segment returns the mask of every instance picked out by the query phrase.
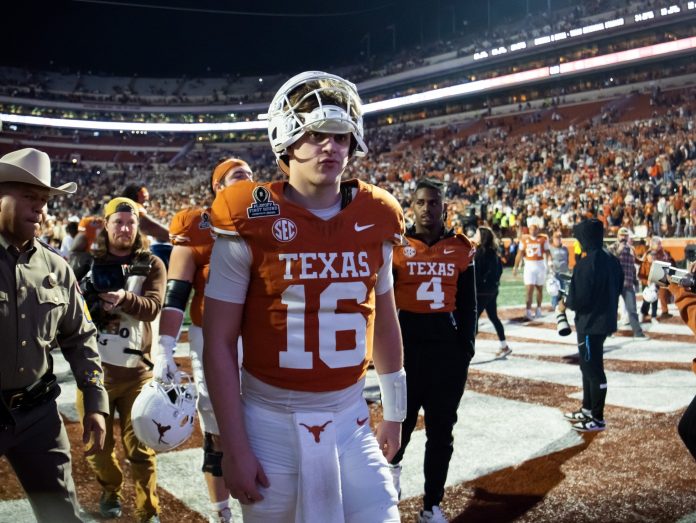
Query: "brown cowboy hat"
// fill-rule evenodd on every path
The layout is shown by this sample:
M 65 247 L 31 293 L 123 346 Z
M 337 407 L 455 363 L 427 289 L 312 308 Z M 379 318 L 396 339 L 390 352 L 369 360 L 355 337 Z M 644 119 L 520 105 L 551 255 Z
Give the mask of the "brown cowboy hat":
M 43 187 L 49 189 L 51 196 L 61 194 L 72 194 L 77 190 L 77 186 L 74 182 L 70 182 L 57 187 L 51 187 L 51 172 L 49 156 L 44 152 L 31 148 L 25 148 L 6 154 L 0 158 L 0 183 L 9 182 L 18 182 Z

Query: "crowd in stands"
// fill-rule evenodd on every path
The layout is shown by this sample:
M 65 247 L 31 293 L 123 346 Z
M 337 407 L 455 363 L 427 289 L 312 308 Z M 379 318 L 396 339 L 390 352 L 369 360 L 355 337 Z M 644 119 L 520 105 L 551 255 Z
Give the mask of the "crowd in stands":
M 651 98 L 652 118 L 622 122 L 619 114 L 558 129 L 541 128 L 533 133 L 518 120 L 495 118 L 463 131 L 454 126 L 436 129 L 413 126 L 378 127 L 367 130 L 370 155 L 351 164 L 346 175 L 381 185 L 392 192 L 407 210 L 417 180 L 426 176 L 439 177 L 447 184 L 448 218 L 451 225 L 470 234 L 478 224 L 487 223 L 502 237 L 517 238 L 534 221 L 546 232 L 557 230 L 570 237 L 573 225 L 587 216 L 595 216 L 604 222 L 611 236 L 622 226 L 637 233 L 667 237 L 696 236 L 696 145 L 694 122 L 696 92 L 688 91 L 664 94 L 656 90 Z M 65 224 L 86 215 L 99 214 L 101 203 L 116 195 L 129 183 L 145 183 L 151 193 L 150 215 L 166 224 L 180 208 L 207 204 L 212 200 L 208 182 L 211 170 L 226 153 L 214 147 L 194 149 L 176 168 L 158 164 L 84 168 L 63 163 L 56 174 L 57 182 L 76 181 L 80 188 L 78 195 L 57 197 L 52 201 L 45 236 L 60 244 Z M 283 179 L 267 149 L 257 147 L 238 154 L 248 160 L 259 180 Z
M 201 78 L 151 79 L 134 77 L 112 77 L 95 71 L 52 73 L 6 68 L 0 70 L 0 95 L 72 102 L 93 102 L 140 105 L 240 104 L 266 102 L 281 82 L 280 75 L 270 76 L 259 86 L 258 79 L 231 74 L 223 78 Z M 449 40 L 441 39 L 393 52 L 371 55 L 356 65 L 330 68 L 355 83 L 372 78 L 387 76 L 478 51 L 508 45 L 580 26 L 600 15 L 605 19 L 630 15 L 657 6 L 656 0 L 592 0 L 580 3 L 556 2 L 553 9 L 516 18 L 505 12 L 497 12 L 492 27 L 469 24 L 456 27 Z

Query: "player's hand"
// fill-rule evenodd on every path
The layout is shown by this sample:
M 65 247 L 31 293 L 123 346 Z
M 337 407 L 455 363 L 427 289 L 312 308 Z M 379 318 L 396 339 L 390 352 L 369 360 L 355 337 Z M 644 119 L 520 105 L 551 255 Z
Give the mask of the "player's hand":
M 556 311 L 560 313 L 565 312 L 566 310 L 566 306 L 564 300 L 560 299 L 556 306 Z
M 91 413 L 86 413 L 83 419 L 83 442 L 86 446 L 92 439 L 92 443 L 85 451 L 85 456 L 90 456 L 104 449 L 106 430 L 104 415 L 98 412 L 89 412 Z
M 246 450 L 233 453 L 223 449 L 222 466 L 225 483 L 232 496 L 242 504 L 251 504 L 263 500 L 264 498 L 259 491 L 259 485 L 263 487 L 268 488 L 270 484 L 260 463 L 251 450 L 247 448 Z
M 518 275 L 519 271 L 517 267 L 513 267 L 512 273 L 515 278 Z
M 384 420 L 378 424 L 375 431 L 375 435 L 380 448 L 387 461 L 391 461 L 399 450 L 401 445 L 401 423 L 393 421 Z

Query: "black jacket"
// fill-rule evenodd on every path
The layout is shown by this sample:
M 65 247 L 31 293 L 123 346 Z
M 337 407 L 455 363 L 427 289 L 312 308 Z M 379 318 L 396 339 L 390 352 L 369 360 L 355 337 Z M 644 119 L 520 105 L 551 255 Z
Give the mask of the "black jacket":
M 497 293 L 502 272 L 502 264 L 500 259 L 496 252 L 491 249 L 481 250 L 477 249 L 475 256 L 475 264 L 476 288 L 477 294 L 484 295 Z
M 602 244 L 603 236 L 603 225 L 599 220 L 591 219 L 582 222 L 574 227 L 574 236 L 580 243 L 586 255 L 577 261 L 573 273 L 566 304 L 568 308 L 576 311 L 575 322 L 577 332 L 582 334 L 609 335 L 617 330 L 617 317 L 618 299 L 623 288 L 624 275 L 619 260 L 604 249 Z

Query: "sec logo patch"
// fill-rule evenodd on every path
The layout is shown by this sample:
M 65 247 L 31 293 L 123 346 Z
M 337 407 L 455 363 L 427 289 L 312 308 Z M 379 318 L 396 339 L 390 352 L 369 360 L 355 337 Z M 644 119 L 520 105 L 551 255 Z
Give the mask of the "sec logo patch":
M 292 220 L 285 218 L 281 218 L 276 220 L 273 224 L 272 229 L 273 236 L 279 241 L 283 242 L 287 242 L 291 241 L 296 237 L 297 233 L 297 228 L 295 224 Z
M 403 252 L 406 257 L 410 258 L 415 256 L 416 254 L 416 249 L 411 246 L 407 246 L 403 248 Z

